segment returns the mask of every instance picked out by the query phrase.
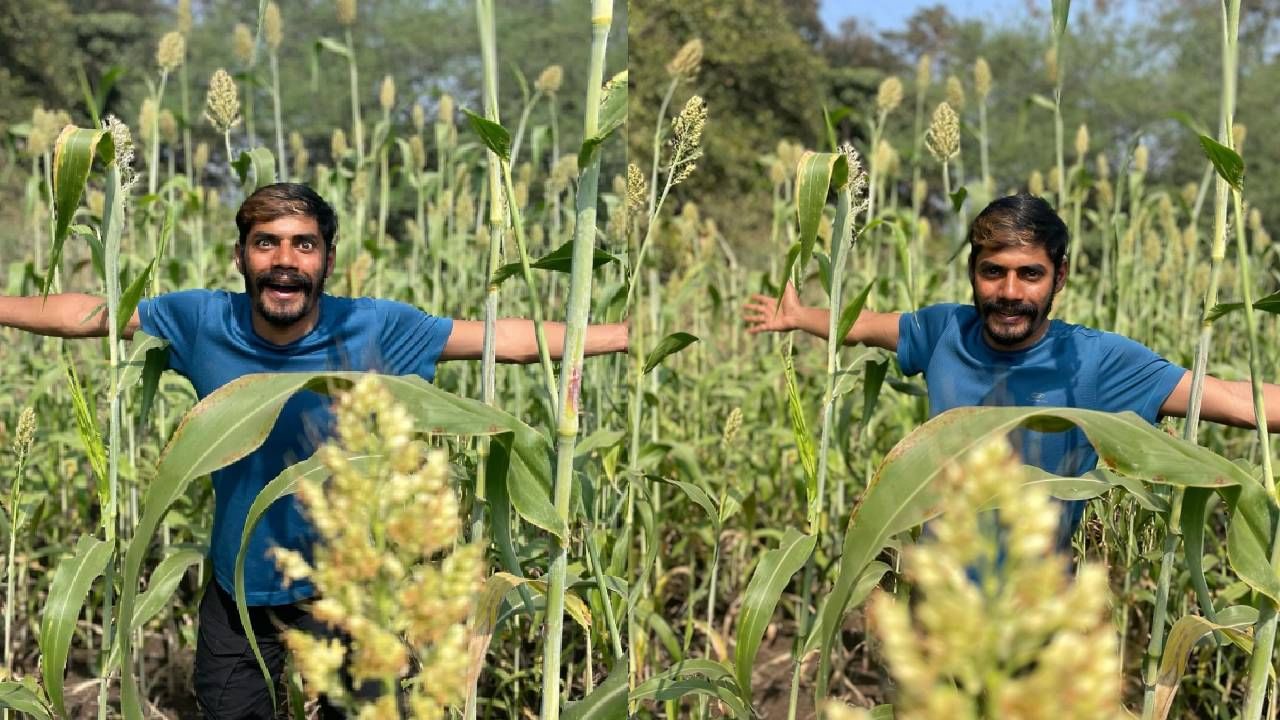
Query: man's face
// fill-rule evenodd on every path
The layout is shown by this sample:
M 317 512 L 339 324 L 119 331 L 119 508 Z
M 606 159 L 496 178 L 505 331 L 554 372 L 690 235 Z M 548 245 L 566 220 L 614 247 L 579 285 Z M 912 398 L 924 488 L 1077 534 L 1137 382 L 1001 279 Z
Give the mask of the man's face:
M 975 306 L 983 323 L 984 337 L 993 348 L 1005 351 L 1021 350 L 1032 345 L 1042 337 L 1048 326 L 1048 318 L 1054 296 L 1064 285 L 1067 274 L 1065 261 L 1056 274 L 1045 247 L 1036 245 L 1021 245 L 996 250 L 982 249 L 976 259 L 971 280 Z
M 246 290 L 258 315 L 272 326 L 283 329 L 291 327 L 300 322 L 314 319 L 325 280 L 332 268 L 332 251 L 326 256 L 325 245 L 315 218 L 303 215 L 289 215 L 267 222 L 254 224 L 236 258 L 237 267 L 244 276 Z

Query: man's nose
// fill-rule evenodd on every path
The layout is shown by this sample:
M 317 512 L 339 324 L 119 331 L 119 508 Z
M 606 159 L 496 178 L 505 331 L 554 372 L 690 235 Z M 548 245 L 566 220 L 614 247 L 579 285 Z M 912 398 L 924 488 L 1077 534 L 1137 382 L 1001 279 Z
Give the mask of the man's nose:
M 1006 299 L 1019 299 L 1021 296 L 1021 287 L 1015 274 L 1009 273 L 1000 281 L 998 289 L 1001 298 Z
M 282 267 L 297 267 L 297 254 L 291 243 L 281 242 L 276 247 L 272 259 L 273 266 Z

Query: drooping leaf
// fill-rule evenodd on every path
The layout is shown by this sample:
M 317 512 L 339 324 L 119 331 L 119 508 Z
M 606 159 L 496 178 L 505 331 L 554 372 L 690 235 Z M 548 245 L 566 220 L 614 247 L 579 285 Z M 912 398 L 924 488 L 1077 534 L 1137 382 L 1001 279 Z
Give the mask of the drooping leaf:
M 503 160 L 510 160 L 511 137 L 509 131 L 501 125 L 473 112 L 466 108 L 462 109 L 468 120 L 469 126 L 487 148 Z
M 744 703 L 750 707 L 752 693 L 751 674 L 762 639 L 783 591 L 797 571 L 801 569 L 812 553 L 817 540 L 816 536 L 806 535 L 793 528 L 788 527 L 778 547 L 764 553 L 751 578 L 742 599 L 742 611 L 738 618 L 737 642 L 734 659 L 735 675 Z
M 1274 522 L 1272 508 L 1266 491 L 1255 482 L 1248 482 L 1221 492 L 1231 508 L 1227 536 L 1228 560 L 1237 576 L 1255 590 L 1267 596 L 1274 602 L 1280 602 L 1280 576 L 1269 560 Z
M 272 152 L 264 147 L 257 147 L 247 151 L 243 151 L 238 158 L 232 164 L 237 173 L 241 185 L 247 194 L 259 188 L 276 182 L 276 163 Z
M 799 240 L 801 247 L 799 262 L 802 269 L 811 257 L 828 195 L 832 187 L 839 188 L 846 184 L 849 170 L 846 157 L 838 153 L 818 153 L 807 151 L 802 155 L 797 168 L 797 180 L 796 199 L 800 233 Z
M 637 702 L 650 700 L 660 702 L 679 699 L 687 695 L 702 695 L 717 699 L 730 711 L 732 717 L 744 720 L 749 720 L 752 716 L 743 702 L 732 671 L 721 663 L 706 659 L 691 659 L 678 662 L 670 668 L 654 675 L 632 690 L 631 699 Z
M 320 37 L 315 44 L 315 49 L 318 50 L 322 49 L 339 55 L 349 59 L 351 54 L 345 43 L 333 38 L 325 37 Z
M 466 701 L 468 716 L 474 710 L 476 684 L 480 675 L 498 616 L 498 611 L 503 601 L 511 590 L 527 584 L 545 595 L 546 587 L 544 582 L 531 580 L 503 572 L 498 572 L 488 578 L 473 605 L 473 609 L 468 621 L 468 669 L 466 683 L 468 691 Z M 565 596 L 565 609 L 585 630 L 590 628 L 590 613 L 579 596 L 568 592 Z
M 676 332 L 667 336 L 657 344 L 647 357 L 642 373 L 647 374 L 659 365 L 667 357 L 682 350 L 698 340 L 696 336 L 683 332 Z
M 114 160 L 114 145 L 109 132 L 99 129 L 84 129 L 69 125 L 62 129 L 55 143 L 53 165 L 55 228 L 48 270 L 42 284 L 41 294 L 47 296 L 55 270 L 59 267 L 64 243 L 74 214 L 79 205 L 95 156 L 100 155 L 105 164 Z
M 1170 630 L 1166 639 L 1155 688 L 1154 711 L 1152 717 L 1156 720 L 1163 720 L 1168 717 L 1179 682 L 1184 674 L 1191 650 L 1203 638 L 1216 630 L 1239 636 L 1243 634 L 1238 630 L 1248 625 L 1242 621 L 1232 624 L 1218 624 L 1196 615 L 1189 615 L 1178 619 Z
M 49 588 L 48 598 L 43 611 L 39 644 L 42 658 L 41 664 L 45 690 L 58 717 L 67 717 L 63 694 L 63 684 L 70 645 L 86 598 L 94 581 L 104 572 L 114 552 L 110 544 L 88 535 L 82 535 L 78 540 L 73 554 L 59 563 Z
M 1199 140 L 1206 155 L 1220 177 L 1238 192 L 1243 192 L 1243 180 L 1245 169 L 1243 159 L 1236 151 L 1219 143 L 1207 135 L 1200 135 Z
M 1180 518 L 1185 560 L 1190 579 L 1202 612 L 1209 621 L 1217 621 L 1216 613 L 1209 591 L 1203 568 L 1204 536 L 1208 501 L 1212 496 L 1212 490 L 1205 488 L 1187 488 L 1184 493 Z
M 963 206 L 968 194 L 966 187 L 963 186 L 950 194 L 949 196 L 953 213 L 959 214 Z

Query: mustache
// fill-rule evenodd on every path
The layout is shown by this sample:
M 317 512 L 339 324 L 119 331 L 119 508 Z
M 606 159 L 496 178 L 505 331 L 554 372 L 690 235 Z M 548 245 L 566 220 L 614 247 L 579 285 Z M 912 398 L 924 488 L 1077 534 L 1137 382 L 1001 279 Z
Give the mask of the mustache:
M 283 285 L 297 287 L 305 293 L 310 293 L 315 285 L 308 276 L 296 271 L 280 270 L 264 272 L 254 276 L 254 285 L 259 288 L 269 285 Z
M 1035 304 L 1028 303 L 993 301 L 989 301 L 982 304 L 983 315 L 1000 314 L 1014 316 L 1023 316 L 1034 318 L 1038 315 L 1039 309 Z

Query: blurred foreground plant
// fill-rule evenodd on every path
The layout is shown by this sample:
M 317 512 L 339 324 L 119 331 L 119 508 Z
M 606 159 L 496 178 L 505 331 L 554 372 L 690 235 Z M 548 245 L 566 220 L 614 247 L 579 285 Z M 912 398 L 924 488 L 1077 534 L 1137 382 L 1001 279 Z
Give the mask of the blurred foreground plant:
M 337 439 L 317 452 L 333 476 L 325 483 L 301 479 L 298 493 L 320 537 L 311 564 L 296 552 L 277 549 L 276 561 L 290 579 L 309 578 L 318 589 L 313 614 L 350 639 L 320 638 L 294 629 L 284 634 L 312 696 L 323 693 L 361 718 L 400 718 L 396 697 L 405 686 L 411 718 L 444 718 L 447 707 L 463 704 L 467 663 L 467 619 L 485 571 L 482 543 L 454 547 L 461 528 L 457 497 L 450 487 L 444 451 L 428 451 L 412 436 L 413 420 L 372 374 L 335 403 Z M 344 662 L 356 688 L 371 681 L 380 685 L 382 696 L 373 701 L 355 697 L 339 678 Z M 349 459 L 362 456 L 375 459 L 364 471 L 356 471 Z
M 1025 483 L 1024 471 L 1004 438 L 975 449 L 963 463 L 946 470 L 942 516 L 929 526 L 931 537 L 905 552 L 905 572 L 919 596 L 910 608 L 882 591 L 872 601 L 871 615 L 899 693 L 894 710 L 897 718 L 1061 718 L 1084 719 L 1124 717 L 1120 704 L 1121 677 L 1117 637 L 1108 620 L 1109 591 L 1104 567 L 1086 564 L 1072 581 L 1067 558 L 1052 551 L 1060 510 L 1043 489 Z M 828 707 L 829 718 L 859 718 L 857 711 Z M 995 505 L 1000 511 L 983 511 Z

